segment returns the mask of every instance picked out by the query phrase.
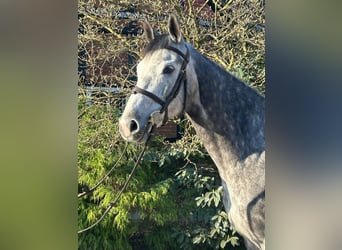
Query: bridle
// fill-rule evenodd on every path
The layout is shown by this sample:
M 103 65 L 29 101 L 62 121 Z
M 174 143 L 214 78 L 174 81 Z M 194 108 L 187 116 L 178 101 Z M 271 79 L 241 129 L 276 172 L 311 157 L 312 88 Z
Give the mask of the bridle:
M 186 47 L 186 54 L 185 54 L 178 49 L 174 47 L 170 46 L 167 46 L 166 49 L 170 50 L 176 53 L 182 57 L 183 61 L 178 76 L 174 85 L 171 91 L 167 96 L 165 99 L 165 101 L 163 100 L 153 93 L 139 87 L 135 86 L 132 90 L 132 94 L 136 94 L 139 93 L 144 95 L 148 97 L 157 103 L 161 105 L 161 110 L 160 108 L 159 113 L 161 113 L 165 112 L 165 113 L 162 124 L 165 124 L 168 120 L 168 107 L 172 100 L 178 95 L 180 88 L 182 82 L 184 82 L 183 86 L 184 88 L 184 101 L 183 105 L 184 105 L 183 111 L 185 110 L 186 96 L 186 67 L 189 61 L 189 50 L 187 46 Z

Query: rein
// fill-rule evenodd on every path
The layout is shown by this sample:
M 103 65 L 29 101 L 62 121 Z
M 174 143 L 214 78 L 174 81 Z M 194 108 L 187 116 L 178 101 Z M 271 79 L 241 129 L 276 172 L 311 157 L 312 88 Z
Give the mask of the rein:
M 99 219 L 94 223 L 86 228 L 82 229 L 78 231 L 78 234 L 82 233 L 91 229 L 101 222 L 104 218 L 115 205 L 121 196 L 122 194 L 126 189 L 138 166 L 147 148 L 148 143 L 150 138 L 152 138 L 150 134 L 147 140 L 144 145 L 143 149 L 140 153 L 137 160 L 134 165 L 133 170 L 132 168 L 131 172 L 126 181 L 122 187 L 120 191 L 115 198 L 106 209 L 105 211 Z M 126 150 L 127 148 L 127 144 L 124 151 L 122 154 L 115 165 L 93 188 L 89 190 L 78 195 L 78 199 L 79 198 L 89 193 L 90 193 L 96 189 L 110 173 L 121 159 L 121 157 Z
M 185 54 L 178 49 L 174 47 L 170 46 L 167 46 L 166 49 L 168 49 L 176 53 L 181 56 L 183 60 L 180 71 L 177 78 L 175 83 L 171 91 L 164 101 L 156 95 L 153 93 L 141 88 L 137 86 L 135 86 L 132 90 L 132 94 L 136 94 L 139 93 L 144 95 L 148 97 L 157 103 L 161 105 L 161 108 L 159 112 L 161 113 L 165 112 L 163 123 L 164 125 L 167 121 L 168 119 L 168 107 L 172 100 L 178 95 L 180 88 L 182 82 L 184 82 L 184 108 L 185 110 L 186 90 L 186 80 L 185 75 L 186 71 L 186 67 L 189 61 L 189 50 L 187 46 L 186 49 L 186 54 Z

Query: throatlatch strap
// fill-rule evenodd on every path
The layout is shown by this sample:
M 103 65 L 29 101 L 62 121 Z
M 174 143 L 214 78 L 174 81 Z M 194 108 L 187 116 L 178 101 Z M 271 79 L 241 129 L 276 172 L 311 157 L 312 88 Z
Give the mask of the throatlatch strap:
M 185 76 L 185 70 L 189 60 L 189 51 L 188 47 L 186 47 L 187 51 L 185 56 L 181 51 L 176 48 L 169 46 L 165 48 L 171 50 L 174 52 L 178 54 L 184 59 L 181 66 L 180 71 L 178 75 L 177 79 L 171 91 L 167 97 L 165 101 L 165 104 L 160 111 L 161 113 L 167 110 L 168 106 L 172 100 L 176 97 L 179 91 L 181 84 L 184 80 Z

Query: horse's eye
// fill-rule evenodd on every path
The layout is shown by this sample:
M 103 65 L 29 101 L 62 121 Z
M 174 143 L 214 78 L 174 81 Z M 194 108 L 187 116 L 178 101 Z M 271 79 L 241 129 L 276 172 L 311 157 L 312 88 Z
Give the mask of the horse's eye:
M 175 69 L 173 66 L 169 65 L 165 67 L 163 71 L 163 74 L 168 74 L 172 73 Z

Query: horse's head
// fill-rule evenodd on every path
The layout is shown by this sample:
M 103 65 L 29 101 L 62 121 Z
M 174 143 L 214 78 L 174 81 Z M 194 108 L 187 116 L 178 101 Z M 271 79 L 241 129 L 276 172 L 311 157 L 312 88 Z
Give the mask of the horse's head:
M 185 104 L 185 72 L 189 58 L 189 51 L 182 37 L 178 22 L 175 16 L 171 15 L 168 23 L 169 33 L 164 35 L 155 35 L 149 23 L 144 21 L 144 32 L 149 41 L 149 43 L 144 52 L 144 57 L 137 66 L 137 71 L 138 79 L 137 84 L 133 89 L 124 111 L 119 121 L 119 130 L 123 138 L 128 141 L 141 143 L 146 141 L 153 125 L 159 127 L 168 120 L 180 115 L 184 112 Z

